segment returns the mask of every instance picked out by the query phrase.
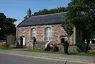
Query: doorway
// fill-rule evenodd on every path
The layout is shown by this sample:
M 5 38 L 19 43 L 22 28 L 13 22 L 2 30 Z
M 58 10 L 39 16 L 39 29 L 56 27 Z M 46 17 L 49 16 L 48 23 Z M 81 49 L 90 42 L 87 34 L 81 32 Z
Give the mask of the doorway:
M 25 47 L 26 43 L 25 45 L 25 38 L 26 37 L 22 36 L 20 38 L 20 46 L 21 48 Z

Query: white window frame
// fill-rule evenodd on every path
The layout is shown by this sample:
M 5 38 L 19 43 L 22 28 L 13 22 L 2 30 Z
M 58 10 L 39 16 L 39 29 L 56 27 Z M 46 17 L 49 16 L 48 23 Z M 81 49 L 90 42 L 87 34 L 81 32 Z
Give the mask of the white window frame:
M 31 38 L 34 37 L 38 36 L 37 35 L 37 30 L 34 28 L 32 28 L 31 31 Z
M 51 27 L 47 27 L 44 29 L 44 39 L 45 41 L 51 41 L 52 40 L 52 28 Z M 49 30 L 47 31 L 48 32 L 46 37 L 46 30 Z M 47 37 L 47 38 L 46 38 Z

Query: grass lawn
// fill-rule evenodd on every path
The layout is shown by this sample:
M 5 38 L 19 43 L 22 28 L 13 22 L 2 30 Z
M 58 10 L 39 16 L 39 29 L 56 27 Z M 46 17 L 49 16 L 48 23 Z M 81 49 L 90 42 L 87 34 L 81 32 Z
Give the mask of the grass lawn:
M 45 51 L 41 49 L 27 49 L 29 50 L 25 50 L 23 51 L 34 52 L 38 52 L 47 53 L 58 54 L 63 54 L 63 51 L 54 52 L 50 51 L 49 53 L 49 51 Z
M 75 55 L 86 56 L 95 56 L 95 52 L 86 52 L 88 53 L 82 52 L 73 52 L 69 54 L 71 55 Z
M 24 50 L 22 51 L 35 52 L 47 53 L 58 54 L 64 54 L 64 52 L 62 51 L 55 52 L 49 51 L 45 51 L 41 49 L 26 49 L 28 50 Z M 69 51 L 70 55 L 74 55 L 85 56 L 95 56 L 95 50 L 94 52 L 90 52 L 86 53 L 82 52 L 70 52 Z M 0 46 L 0 49 L 4 50 L 8 50 L 17 49 L 17 48 L 5 46 Z M 18 47 L 18 49 L 19 49 L 19 48 Z
M 46 53 L 59 54 L 64 54 L 64 52 L 63 51 L 53 52 L 50 51 L 50 52 L 42 50 L 43 49 L 27 49 L 29 50 L 25 50 L 23 51 L 33 52 L 37 52 Z M 86 53 L 82 52 L 69 52 L 70 54 L 68 55 L 73 55 L 86 56 L 95 56 L 95 52 L 90 52 Z
M 0 49 L 4 50 L 8 50 L 15 49 L 14 47 L 4 46 L 0 46 Z

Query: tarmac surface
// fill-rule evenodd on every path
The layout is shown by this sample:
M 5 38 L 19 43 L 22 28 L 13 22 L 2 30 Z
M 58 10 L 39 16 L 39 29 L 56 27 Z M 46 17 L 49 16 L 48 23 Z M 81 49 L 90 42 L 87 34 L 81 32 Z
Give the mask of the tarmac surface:
M 63 61 L 51 60 L 45 59 L 35 58 L 22 56 L 13 55 L 5 54 L 0 53 L 0 64 L 80 64 L 82 63 L 72 62 Z
M 30 57 L 35 58 L 46 59 L 51 60 L 62 61 L 67 62 L 65 61 L 70 62 L 75 62 L 83 64 L 95 64 L 95 56 L 81 56 L 71 55 L 57 54 L 46 53 L 34 52 L 20 51 L 23 49 L 17 49 L 15 50 L 0 50 L 0 53 L 5 54 L 13 55 L 25 57 Z

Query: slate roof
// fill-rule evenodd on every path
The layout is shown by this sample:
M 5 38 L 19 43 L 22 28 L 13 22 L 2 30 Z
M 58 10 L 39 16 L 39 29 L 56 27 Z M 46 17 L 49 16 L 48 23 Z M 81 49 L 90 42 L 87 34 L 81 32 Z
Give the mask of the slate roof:
M 30 18 L 24 19 L 19 25 L 18 23 L 18 27 L 25 26 L 29 26 L 42 25 L 55 24 L 61 24 L 62 23 L 62 19 L 63 19 L 65 14 L 67 13 L 65 12 L 60 12 L 62 13 L 49 14 L 44 15 L 32 16 Z

